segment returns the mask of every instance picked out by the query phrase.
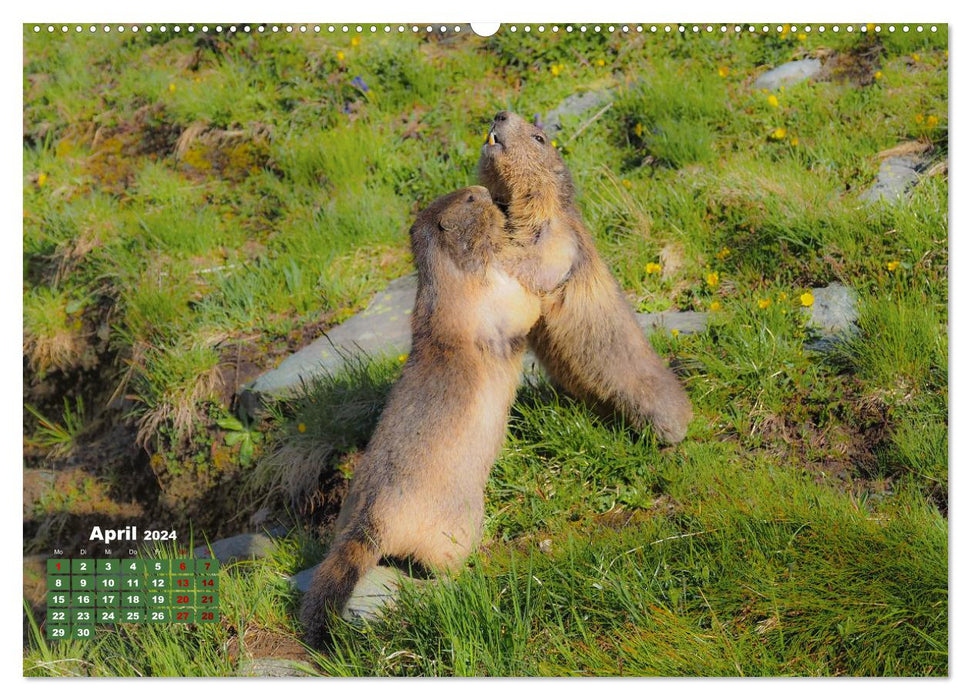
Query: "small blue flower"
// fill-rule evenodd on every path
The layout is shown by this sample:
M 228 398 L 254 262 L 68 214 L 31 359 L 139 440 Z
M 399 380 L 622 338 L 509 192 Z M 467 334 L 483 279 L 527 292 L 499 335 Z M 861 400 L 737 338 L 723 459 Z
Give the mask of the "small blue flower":
M 361 91 L 365 93 L 370 92 L 369 88 L 362 78 L 361 76 L 355 76 L 351 82 L 352 85 Z

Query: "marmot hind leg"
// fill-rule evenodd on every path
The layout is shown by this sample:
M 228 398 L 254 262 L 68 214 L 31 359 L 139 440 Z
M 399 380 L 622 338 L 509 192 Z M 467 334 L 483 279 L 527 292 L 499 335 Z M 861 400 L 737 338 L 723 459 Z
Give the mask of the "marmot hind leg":
M 570 277 L 529 336 L 530 345 L 552 379 L 567 392 L 605 412 L 618 412 L 637 429 L 642 430 L 651 425 L 660 441 L 673 445 L 684 439 L 692 414 L 690 401 L 680 381 L 655 351 L 638 325 L 632 309 L 602 261 L 588 257 L 576 265 Z
M 364 532 L 340 532 L 327 555 L 316 571 L 310 588 L 304 598 L 300 615 L 304 630 L 304 641 L 313 648 L 321 649 L 330 644 L 332 625 L 335 618 L 340 616 L 356 585 L 363 575 L 379 562 L 380 552 L 376 544 Z

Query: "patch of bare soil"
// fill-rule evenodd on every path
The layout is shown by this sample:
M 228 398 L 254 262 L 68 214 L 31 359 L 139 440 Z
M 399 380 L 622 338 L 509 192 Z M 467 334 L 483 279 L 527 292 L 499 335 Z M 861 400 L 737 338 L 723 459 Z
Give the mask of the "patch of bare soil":
M 866 40 L 845 51 L 839 52 L 827 52 L 821 57 L 824 59 L 822 72 L 818 79 L 861 86 L 865 86 L 873 83 L 883 55 L 883 45 L 877 40 Z
M 881 498 L 893 490 L 893 476 L 886 474 L 880 458 L 881 452 L 885 450 L 891 435 L 889 408 L 883 402 L 861 396 L 852 382 L 847 381 L 844 394 L 837 404 L 815 405 L 807 396 L 797 403 L 810 409 L 796 413 L 766 416 L 757 430 L 768 443 L 766 449 L 780 459 L 807 471 L 819 485 L 826 485 L 857 496 L 866 495 Z M 830 411 L 837 411 L 841 414 L 838 420 L 830 420 L 826 414 Z
M 281 659 L 306 662 L 310 663 L 311 659 L 302 644 L 292 636 L 271 630 L 253 627 L 248 627 L 242 632 L 242 637 L 238 634 L 231 637 L 227 644 L 227 653 L 231 661 L 236 662 L 242 657 L 250 659 Z

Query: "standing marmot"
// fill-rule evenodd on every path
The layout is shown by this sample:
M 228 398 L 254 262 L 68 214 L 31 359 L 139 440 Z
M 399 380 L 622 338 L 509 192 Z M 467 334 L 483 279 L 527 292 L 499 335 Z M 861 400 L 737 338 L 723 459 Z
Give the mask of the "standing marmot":
M 481 534 L 486 479 L 504 441 L 508 415 L 520 378 L 527 334 L 540 316 L 540 300 L 504 271 L 498 258 L 506 238 L 503 216 L 484 187 L 470 187 L 439 198 L 419 215 L 409 234 L 418 274 L 417 300 L 412 317 L 412 350 L 394 387 L 340 512 L 331 549 L 315 575 L 301 611 L 307 642 L 318 648 L 325 642 L 332 616 L 341 613 L 359 578 L 383 556 L 408 557 L 429 569 L 456 569 L 476 545 Z
M 479 176 L 497 204 L 506 210 L 508 231 L 517 251 L 517 265 L 509 267 L 527 287 L 544 296 L 542 318 L 529 335 L 529 342 L 553 380 L 569 392 L 603 410 L 617 410 L 640 430 L 650 423 L 662 441 L 675 444 L 684 438 L 693 411 L 683 386 L 649 344 L 621 290 L 598 253 L 575 205 L 572 179 L 560 155 L 540 128 L 505 110 L 496 114 L 479 162 Z

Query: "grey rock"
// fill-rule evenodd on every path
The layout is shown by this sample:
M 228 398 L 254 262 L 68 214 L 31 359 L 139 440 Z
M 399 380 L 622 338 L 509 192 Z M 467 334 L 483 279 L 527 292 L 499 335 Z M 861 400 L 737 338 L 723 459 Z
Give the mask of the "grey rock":
M 792 85 L 809 79 L 817 75 L 822 69 L 821 60 L 813 58 L 790 62 L 769 70 L 758 77 L 753 84 L 754 89 L 764 89 L 773 91 L 784 85 Z
M 860 199 L 866 202 L 893 202 L 901 198 L 912 185 L 916 183 L 920 173 L 928 166 L 928 161 L 918 156 L 912 155 L 889 157 L 880 164 L 876 181 L 868 190 L 861 194 Z
M 263 374 L 244 388 L 244 393 L 282 397 L 299 389 L 302 382 L 322 374 L 340 369 L 348 357 L 361 354 L 372 356 L 406 354 L 411 348 L 410 316 L 416 296 L 416 275 L 410 275 L 391 282 L 385 290 L 377 294 L 365 310 L 325 333 L 322 337 L 285 359 L 278 367 Z
M 607 103 L 612 97 L 612 92 L 608 90 L 593 90 L 576 93 L 564 99 L 558 106 L 548 113 L 542 123 L 542 127 L 551 138 L 555 137 L 563 127 L 563 117 L 581 116 Z
M 413 584 L 424 585 L 428 581 L 410 577 L 397 568 L 382 566 L 375 566 L 368 571 L 355 587 L 345 609 L 343 617 L 350 622 L 376 619 L 382 611 L 393 605 L 398 589 L 403 582 L 409 582 Z M 290 582 L 300 591 L 306 593 L 317 568 L 316 566 L 290 577 Z
M 260 394 L 279 398 L 299 390 L 303 382 L 324 374 L 337 372 L 348 359 L 363 353 L 373 357 L 405 355 L 411 347 L 410 320 L 417 289 L 417 278 L 413 274 L 392 281 L 386 289 L 378 294 L 364 311 L 328 332 L 322 337 L 289 357 L 276 368 L 263 374 L 246 387 L 242 397 L 247 411 L 253 412 Z M 677 329 L 683 333 L 704 332 L 708 314 L 699 312 L 663 312 L 650 314 L 638 314 L 638 323 L 646 332 Z M 527 353 L 524 362 L 524 374 L 537 375 L 542 373 L 538 360 L 532 353 Z
M 305 593 L 309 590 L 312 579 L 317 567 L 318 566 L 311 567 L 289 577 L 290 584 L 300 592 Z
M 304 677 L 314 675 L 306 663 L 285 659 L 257 658 L 255 659 L 247 659 L 242 662 L 236 674 L 240 677 Z
M 707 328 L 708 312 L 676 311 L 654 313 L 637 313 L 637 322 L 646 333 L 665 330 L 677 330 L 681 333 L 687 334 L 704 332 Z
M 273 539 L 261 533 L 246 533 L 227 538 L 195 548 L 194 553 L 197 557 L 211 556 L 223 564 L 239 560 L 251 560 L 267 555 L 274 545 Z
M 821 351 L 830 349 L 841 340 L 851 337 L 859 332 L 857 324 L 858 319 L 857 296 L 855 290 L 837 283 L 831 283 L 825 287 L 812 289 L 814 300 L 813 306 L 805 312 L 810 314 L 810 322 L 817 334 L 806 343 L 807 349 Z

